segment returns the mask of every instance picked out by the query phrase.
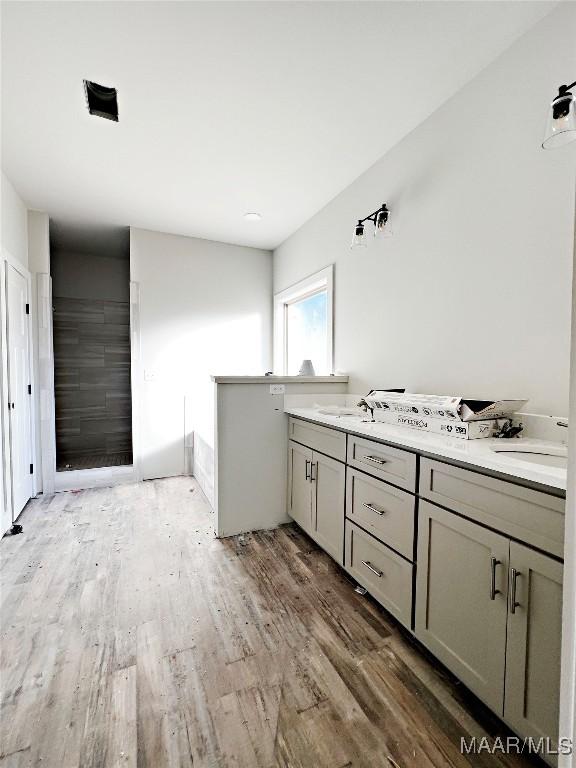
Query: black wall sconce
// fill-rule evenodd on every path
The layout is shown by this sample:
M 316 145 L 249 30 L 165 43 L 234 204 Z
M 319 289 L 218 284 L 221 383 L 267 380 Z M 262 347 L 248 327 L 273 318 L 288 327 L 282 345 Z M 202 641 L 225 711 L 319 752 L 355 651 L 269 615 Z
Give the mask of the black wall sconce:
M 359 219 L 354 231 L 351 248 L 366 247 L 367 243 L 365 223 L 369 221 L 374 224 L 374 237 L 378 238 L 390 236 L 392 233 L 390 223 L 390 211 L 385 202 L 380 208 L 362 219 Z
M 576 139 L 576 100 L 570 89 L 576 88 L 576 81 L 569 85 L 560 85 L 558 94 L 551 103 L 546 128 L 545 136 L 542 146 L 545 150 L 560 147 Z

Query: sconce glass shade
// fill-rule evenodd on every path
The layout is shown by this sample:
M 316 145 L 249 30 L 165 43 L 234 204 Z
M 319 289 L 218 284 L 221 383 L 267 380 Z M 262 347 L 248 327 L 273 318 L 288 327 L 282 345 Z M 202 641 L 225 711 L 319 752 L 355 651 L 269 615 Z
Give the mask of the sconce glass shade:
M 379 239 L 391 237 L 393 233 L 392 229 L 389 209 L 384 205 L 380 211 L 376 215 L 374 234 L 375 238 Z
M 367 247 L 366 238 L 365 226 L 359 221 L 355 228 L 354 233 L 352 240 L 351 248 Z
M 576 140 L 576 100 L 572 93 L 562 86 L 557 97 L 553 101 L 550 107 L 549 111 L 544 140 L 541 146 L 545 149 L 550 149 L 560 147 L 572 141 Z

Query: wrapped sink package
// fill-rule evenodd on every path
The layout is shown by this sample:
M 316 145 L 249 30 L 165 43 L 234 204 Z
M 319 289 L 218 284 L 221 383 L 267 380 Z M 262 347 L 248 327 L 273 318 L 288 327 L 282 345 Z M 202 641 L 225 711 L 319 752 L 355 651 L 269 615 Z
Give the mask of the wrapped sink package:
M 448 422 L 452 421 L 466 423 L 508 418 L 523 408 L 527 404 L 527 399 L 485 400 L 464 398 L 460 396 L 445 396 L 408 393 L 397 393 L 381 390 L 372 390 L 365 398 L 366 402 L 374 409 L 374 419 L 385 421 L 382 417 L 386 414 L 402 414 L 413 417 L 425 417 L 428 421 L 436 419 Z
M 495 437 L 501 430 L 507 419 L 498 419 L 478 420 L 466 422 L 454 419 L 447 421 L 443 419 L 391 411 L 375 411 L 374 417 L 377 421 L 390 424 L 457 438 L 469 440 L 474 439 Z

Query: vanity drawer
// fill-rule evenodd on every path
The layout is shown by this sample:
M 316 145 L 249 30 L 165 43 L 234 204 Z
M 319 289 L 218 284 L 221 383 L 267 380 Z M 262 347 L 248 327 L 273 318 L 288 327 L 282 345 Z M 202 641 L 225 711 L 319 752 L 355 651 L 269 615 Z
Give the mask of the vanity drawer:
M 414 520 L 415 514 L 415 497 L 407 492 L 348 467 L 346 487 L 346 517 L 410 560 L 413 559 Z
M 552 495 L 437 461 L 421 458 L 419 493 L 425 498 L 512 537 L 559 557 L 563 557 L 565 500 Z
M 411 623 L 412 593 L 412 564 L 407 561 L 348 520 L 346 524 L 345 566 L 348 573 L 369 591 L 371 595 L 381 603 L 383 607 L 409 628 Z
M 346 434 L 337 430 L 329 428 L 294 418 L 289 418 L 289 438 L 297 442 L 341 461 L 345 463 L 346 457 Z
M 416 455 L 412 453 L 398 449 L 366 439 L 349 435 L 348 441 L 347 464 L 362 470 L 405 489 L 414 492 L 416 485 Z

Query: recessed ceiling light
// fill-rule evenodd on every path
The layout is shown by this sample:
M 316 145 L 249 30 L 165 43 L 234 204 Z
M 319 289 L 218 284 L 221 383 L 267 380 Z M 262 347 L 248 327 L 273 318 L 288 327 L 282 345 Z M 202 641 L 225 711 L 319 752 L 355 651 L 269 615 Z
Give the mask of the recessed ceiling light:
M 260 221 L 262 217 L 260 213 L 254 212 L 247 212 L 249 213 L 245 213 L 244 217 L 246 221 L 255 222 Z

